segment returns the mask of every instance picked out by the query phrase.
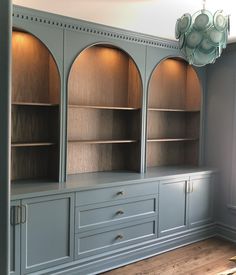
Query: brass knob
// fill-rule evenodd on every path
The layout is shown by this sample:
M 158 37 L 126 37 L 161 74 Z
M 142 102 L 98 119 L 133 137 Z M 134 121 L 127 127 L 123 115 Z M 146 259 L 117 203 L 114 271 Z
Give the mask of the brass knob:
M 118 234 L 115 239 L 117 240 L 121 240 L 125 237 L 121 234 Z
M 120 211 L 119 209 L 116 213 L 116 215 L 123 215 L 124 213 L 124 211 L 120 209 Z

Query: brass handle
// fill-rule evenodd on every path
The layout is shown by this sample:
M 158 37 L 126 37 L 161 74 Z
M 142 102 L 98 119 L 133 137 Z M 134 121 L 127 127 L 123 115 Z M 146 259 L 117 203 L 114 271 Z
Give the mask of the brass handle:
M 121 240 L 125 237 L 121 234 L 118 234 L 115 239 L 117 240 Z
M 186 193 L 190 193 L 190 182 L 189 181 L 185 181 L 186 187 Z
M 123 215 L 124 213 L 124 211 L 120 209 L 120 211 L 119 209 L 116 213 L 116 215 Z
M 117 193 L 117 196 L 123 196 L 124 195 L 124 191 L 120 190 L 122 191 L 118 191 Z
M 15 223 L 15 206 L 12 206 L 11 209 L 10 217 L 10 221 L 11 225 L 13 225 L 14 227 Z
M 21 222 L 21 206 L 12 206 L 11 208 L 10 219 L 11 225 L 15 226 L 16 225 L 20 224 Z
M 21 222 L 22 224 L 26 223 L 26 207 L 27 206 L 23 205 L 21 207 Z

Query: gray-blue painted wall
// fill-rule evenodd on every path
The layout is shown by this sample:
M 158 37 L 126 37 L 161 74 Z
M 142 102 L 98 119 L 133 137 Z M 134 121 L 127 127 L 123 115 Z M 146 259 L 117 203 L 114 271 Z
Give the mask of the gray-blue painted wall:
M 236 182 L 236 173 L 233 171 L 236 170 L 236 151 L 235 153 L 236 139 L 235 133 L 236 125 L 235 105 L 236 91 L 236 44 L 230 44 L 216 63 L 207 67 L 207 93 L 206 106 L 205 129 L 205 164 L 218 168 L 220 173 L 217 192 L 217 212 L 217 221 L 229 226 L 236 227 L 236 194 L 235 190 Z

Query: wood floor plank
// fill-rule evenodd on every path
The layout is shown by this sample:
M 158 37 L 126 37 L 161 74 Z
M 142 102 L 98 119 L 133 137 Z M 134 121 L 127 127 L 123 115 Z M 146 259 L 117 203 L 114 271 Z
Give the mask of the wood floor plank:
M 230 257 L 236 256 L 236 245 L 223 239 L 216 238 L 212 238 L 207 240 L 202 241 L 161 254 L 157 256 L 146 259 L 102 274 L 105 275 L 215 275 L 220 272 L 236 267 L 235 263 L 229 261 Z

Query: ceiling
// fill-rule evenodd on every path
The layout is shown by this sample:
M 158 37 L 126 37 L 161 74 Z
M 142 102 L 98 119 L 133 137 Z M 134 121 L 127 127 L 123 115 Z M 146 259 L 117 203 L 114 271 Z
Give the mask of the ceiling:
M 192 14 L 202 8 L 202 0 L 197 0 L 193 1 L 187 0 L 58 0 L 13 0 L 13 4 L 18 5 L 71 17 L 85 20 L 125 29 L 170 39 L 175 39 L 174 35 L 175 23 L 177 18 L 181 17 L 184 13 L 188 13 Z M 222 1 L 216 0 L 207 0 L 205 8 L 213 12 L 219 9 L 223 9 L 226 14 L 230 14 L 231 22 L 231 32 L 229 40 L 231 42 L 236 41 L 236 10 L 233 5 L 236 1 L 232 0 L 226 0 Z

